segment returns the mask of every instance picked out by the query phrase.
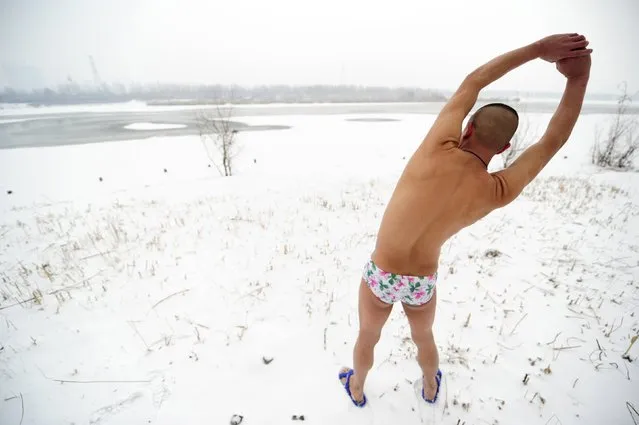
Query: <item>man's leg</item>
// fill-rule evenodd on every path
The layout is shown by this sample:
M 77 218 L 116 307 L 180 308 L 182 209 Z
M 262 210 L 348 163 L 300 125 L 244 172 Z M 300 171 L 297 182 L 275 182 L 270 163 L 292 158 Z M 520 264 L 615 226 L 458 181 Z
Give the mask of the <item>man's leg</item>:
M 374 358 L 374 349 L 381 336 L 381 331 L 392 310 L 392 304 L 388 304 L 383 302 L 376 297 L 362 280 L 360 284 L 359 293 L 358 311 L 359 317 L 359 334 L 354 347 L 353 356 L 353 367 L 354 373 L 350 379 L 350 388 L 352 397 L 357 401 L 363 400 L 363 388 L 368 373 L 373 366 Z M 342 383 L 345 384 L 346 379 L 342 378 Z M 348 370 L 344 368 L 340 372 L 345 372 Z
M 437 348 L 434 339 L 432 328 L 434 321 L 436 309 L 437 293 L 436 288 L 433 296 L 429 302 L 422 306 L 412 306 L 403 304 L 404 310 L 407 316 L 411 330 L 411 336 L 418 349 L 417 360 L 423 374 L 424 380 L 424 394 L 426 398 L 432 400 L 434 397 L 437 389 L 436 376 L 439 366 L 439 357 Z

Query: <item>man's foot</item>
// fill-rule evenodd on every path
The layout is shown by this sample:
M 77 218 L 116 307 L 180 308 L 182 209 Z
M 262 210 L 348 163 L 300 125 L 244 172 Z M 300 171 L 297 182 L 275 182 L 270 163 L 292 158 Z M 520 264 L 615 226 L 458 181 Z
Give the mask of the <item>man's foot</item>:
M 340 368 L 339 377 L 340 381 L 347 391 L 350 392 L 350 396 L 354 404 L 359 407 L 363 407 L 366 402 L 366 398 L 363 393 L 363 386 L 358 380 L 353 370 L 347 367 Z
M 427 402 L 431 403 L 435 403 L 439 394 L 442 373 L 439 369 L 436 375 L 430 379 L 423 378 L 423 385 L 422 396 Z

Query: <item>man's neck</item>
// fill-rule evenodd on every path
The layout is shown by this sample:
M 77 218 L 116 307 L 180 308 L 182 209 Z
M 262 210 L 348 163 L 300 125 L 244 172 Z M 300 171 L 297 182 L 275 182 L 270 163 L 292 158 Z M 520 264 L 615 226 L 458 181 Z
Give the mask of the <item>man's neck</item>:
M 470 149 L 472 148 L 462 148 L 462 150 L 473 155 L 474 156 L 480 161 L 481 161 L 486 169 L 488 168 L 488 164 L 492 158 L 492 156 L 487 155 L 480 152 L 475 152 L 477 151 Z

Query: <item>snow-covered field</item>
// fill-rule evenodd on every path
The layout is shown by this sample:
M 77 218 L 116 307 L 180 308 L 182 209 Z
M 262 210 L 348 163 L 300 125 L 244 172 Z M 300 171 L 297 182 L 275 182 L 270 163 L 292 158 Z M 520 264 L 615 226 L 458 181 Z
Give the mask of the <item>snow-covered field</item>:
M 174 129 L 178 129 L 187 127 L 186 125 L 180 124 L 150 123 L 152 122 L 141 122 L 139 123 L 135 123 L 127 125 L 123 128 L 130 130 L 153 130 Z
M 632 425 L 631 407 L 639 408 L 639 342 L 622 358 L 639 329 L 639 175 L 598 170 L 588 163 L 596 127 L 606 125 L 611 115 L 582 116 L 568 144 L 517 201 L 450 239 L 443 250 L 435 331 L 446 385 L 436 408 L 420 403 L 411 385 L 420 375 L 407 323 L 400 308 L 394 309 L 376 351 L 375 363 L 365 389 L 370 404 L 363 410 L 353 406 L 337 378 L 339 367 L 351 364 L 352 347 L 357 333 L 357 291 L 362 267 L 370 254 L 381 215 L 403 166 L 431 124 L 434 116 L 386 115 L 397 122 L 352 122 L 357 116 L 238 117 L 249 124 L 293 125 L 291 130 L 240 133 L 241 152 L 234 177 L 220 178 L 197 137 L 158 138 L 114 143 L 0 151 L 0 424 L 228 424 L 233 415 L 242 415 L 244 425 L 296 423 L 293 414 L 310 424 L 417 424 L 435 414 L 438 424 Z M 540 135 L 551 115 L 527 116 Z

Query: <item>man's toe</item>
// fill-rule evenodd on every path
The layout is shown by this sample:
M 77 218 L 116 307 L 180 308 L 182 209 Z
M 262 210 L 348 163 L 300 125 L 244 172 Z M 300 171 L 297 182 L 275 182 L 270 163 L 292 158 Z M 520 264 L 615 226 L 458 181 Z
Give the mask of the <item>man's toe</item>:
M 346 374 L 349 372 L 350 368 L 346 367 L 344 367 L 340 369 L 339 374 L 341 375 Z M 346 376 L 344 376 L 340 378 L 340 382 L 344 385 L 346 384 L 348 377 Z

